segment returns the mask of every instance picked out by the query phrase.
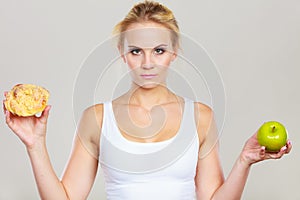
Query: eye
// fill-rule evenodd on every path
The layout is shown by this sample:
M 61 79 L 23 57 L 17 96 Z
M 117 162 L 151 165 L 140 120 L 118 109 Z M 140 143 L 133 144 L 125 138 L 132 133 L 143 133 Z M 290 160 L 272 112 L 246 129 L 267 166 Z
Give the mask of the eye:
M 140 55 L 142 53 L 141 49 L 133 49 L 129 52 L 133 55 Z
M 164 49 L 160 48 L 156 48 L 155 50 L 155 54 L 159 55 L 164 53 L 166 51 Z

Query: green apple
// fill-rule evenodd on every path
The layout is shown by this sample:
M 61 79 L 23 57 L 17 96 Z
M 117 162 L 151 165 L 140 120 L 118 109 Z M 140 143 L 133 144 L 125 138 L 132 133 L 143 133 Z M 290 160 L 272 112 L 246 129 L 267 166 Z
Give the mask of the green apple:
M 259 129 L 257 135 L 257 139 L 259 144 L 266 147 L 266 151 L 271 152 L 276 152 L 280 151 L 281 148 L 286 145 L 287 139 L 287 133 L 286 129 L 283 124 L 280 123 L 275 121 L 268 121 L 270 122 L 265 122 Z

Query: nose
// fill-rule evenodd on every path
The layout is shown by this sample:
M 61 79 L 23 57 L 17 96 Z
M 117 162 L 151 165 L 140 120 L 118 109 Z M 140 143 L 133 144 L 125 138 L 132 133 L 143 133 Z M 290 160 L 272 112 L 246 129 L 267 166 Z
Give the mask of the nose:
M 152 55 L 150 51 L 146 51 L 143 56 L 142 66 L 140 66 L 144 69 L 152 69 L 154 66 L 154 64 L 152 60 Z

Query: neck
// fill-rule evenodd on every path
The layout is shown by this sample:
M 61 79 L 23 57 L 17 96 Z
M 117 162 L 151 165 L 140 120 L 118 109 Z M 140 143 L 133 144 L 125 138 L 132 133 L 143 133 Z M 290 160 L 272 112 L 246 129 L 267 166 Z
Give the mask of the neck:
M 131 88 L 127 93 L 129 101 L 131 104 L 135 104 L 140 105 L 146 108 L 152 108 L 153 106 L 162 104 L 174 101 L 174 98 L 176 98 L 176 95 L 172 92 L 164 85 L 160 85 L 153 88 L 143 88 L 134 84 L 133 84 Z

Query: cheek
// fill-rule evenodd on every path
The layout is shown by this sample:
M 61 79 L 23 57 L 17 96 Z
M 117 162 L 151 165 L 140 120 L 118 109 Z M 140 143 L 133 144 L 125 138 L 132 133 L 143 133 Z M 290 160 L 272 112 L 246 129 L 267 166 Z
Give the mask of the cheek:
M 133 69 L 139 66 L 140 66 L 141 61 L 140 60 L 136 58 L 132 58 L 132 56 L 125 56 L 125 60 L 127 64 L 130 69 Z
M 160 65 L 161 66 L 169 67 L 170 64 L 172 60 L 172 56 L 168 55 L 164 55 L 166 56 L 162 56 L 158 58 L 156 64 Z

